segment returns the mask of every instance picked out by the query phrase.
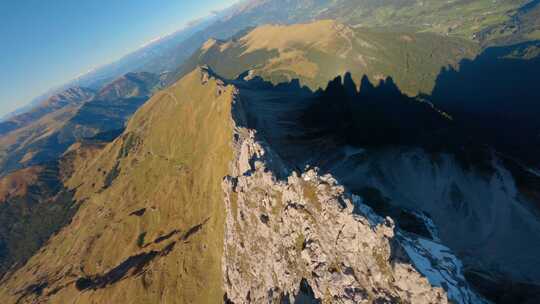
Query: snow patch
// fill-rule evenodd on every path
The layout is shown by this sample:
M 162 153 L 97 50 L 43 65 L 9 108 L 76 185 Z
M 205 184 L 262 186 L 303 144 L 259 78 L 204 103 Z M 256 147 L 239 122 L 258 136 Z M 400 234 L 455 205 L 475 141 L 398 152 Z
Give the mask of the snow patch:
M 463 265 L 459 259 L 452 253 L 450 249 L 443 245 L 433 241 L 418 237 L 414 237 L 403 232 L 399 231 L 396 235 L 400 240 L 401 245 L 411 260 L 416 269 L 425 276 L 433 286 L 439 286 L 446 290 L 449 298 L 457 303 L 488 303 L 472 291 L 465 279 L 463 272 Z
M 426 216 L 426 214 L 422 212 L 412 211 L 413 214 L 418 218 L 423 221 L 424 224 L 430 234 L 431 238 L 435 241 L 437 242 L 441 242 L 440 237 L 439 239 L 439 234 L 438 230 L 436 226 L 430 217 Z

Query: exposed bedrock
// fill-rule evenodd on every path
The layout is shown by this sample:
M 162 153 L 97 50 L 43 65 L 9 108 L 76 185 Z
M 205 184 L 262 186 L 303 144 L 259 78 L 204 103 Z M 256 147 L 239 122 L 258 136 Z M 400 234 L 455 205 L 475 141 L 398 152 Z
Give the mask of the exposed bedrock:
M 416 227 L 416 234 L 399 228 L 391 217 L 380 216 L 370 207 L 362 193 L 354 194 L 340 183 L 331 172 L 315 168 L 305 168 L 308 164 L 326 169 L 333 153 L 345 151 L 355 154 L 359 151 L 339 144 L 326 134 L 319 133 L 320 137 L 312 136 L 320 130 L 308 129 L 300 123 L 306 110 L 316 102 L 316 94 L 301 88 L 296 83 L 273 87 L 256 79 L 248 82 L 234 80 L 237 90 L 233 113 L 235 127 L 234 142 L 235 157 L 230 168 L 231 174 L 224 179 L 226 214 L 225 246 L 222 264 L 227 303 L 286 303 L 298 301 L 299 297 L 313 303 L 393 303 L 397 302 L 412 303 L 481 303 L 486 301 L 471 288 L 465 279 L 462 263 L 448 248 L 440 243 L 437 228 L 426 214 L 412 210 L 406 214 L 411 218 L 408 227 Z

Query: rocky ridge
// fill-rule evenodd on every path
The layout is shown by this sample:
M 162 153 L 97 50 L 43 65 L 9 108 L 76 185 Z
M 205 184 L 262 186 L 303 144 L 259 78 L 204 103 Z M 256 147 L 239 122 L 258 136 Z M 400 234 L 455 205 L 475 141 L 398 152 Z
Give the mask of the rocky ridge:
M 423 219 L 431 236 L 421 237 L 397 228 L 392 219 L 379 216 L 365 204 L 364 197 L 353 195 L 330 174 L 320 174 L 315 168 L 302 170 L 291 165 L 292 152 L 279 149 L 285 144 L 280 135 L 287 134 L 288 128 L 267 124 L 271 120 L 287 125 L 289 129 L 299 129 L 282 118 L 283 111 L 296 115 L 310 100 L 310 94 L 296 85 L 272 87 L 258 81 L 224 80 L 207 68 L 198 68 L 170 87 L 157 93 L 132 117 L 123 133 L 89 159 L 65 170 L 67 177 L 65 187 L 73 192 L 74 203 L 79 206 L 69 222 L 54 235 L 20 268 L 0 280 L 0 299 L 6 303 L 64 303 L 73 299 L 78 303 L 114 302 L 147 303 L 165 302 L 186 303 L 246 303 L 306 301 L 312 303 L 404 302 L 409 303 L 483 303 L 483 299 L 475 294 L 464 279 L 461 263 L 450 250 L 436 241 L 438 232 L 427 217 Z
M 444 245 L 397 229 L 392 219 L 380 217 L 364 204 L 361 197 L 349 194 L 330 174 L 320 175 L 316 168 L 307 169 L 301 174 L 289 170 L 278 154 L 258 135 L 256 130 L 244 127 L 246 116 L 241 98 L 237 98 L 233 108 L 235 123 L 234 146 L 235 156 L 230 168 L 231 174 L 223 180 L 225 195 L 226 219 L 224 254 L 222 259 L 223 277 L 226 300 L 233 303 L 290 302 L 300 298 L 312 303 L 367 303 L 375 302 L 438 303 L 484 303 L 483 299 L 470 288 L 464 278 L 461 262 Z M 242 95 L 241 87 L 236 94 Z

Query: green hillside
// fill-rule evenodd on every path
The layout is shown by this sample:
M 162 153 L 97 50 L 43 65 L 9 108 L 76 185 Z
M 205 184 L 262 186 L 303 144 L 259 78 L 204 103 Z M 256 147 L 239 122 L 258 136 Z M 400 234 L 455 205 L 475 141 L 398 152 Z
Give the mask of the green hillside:
M 434 86 L 436 78 L 443 67 L 450 66 L 456 67 L 461 59 L 474 57 L 479 50 L 475 44 L 459 38 L 446 37 L 431 33 L 390 32 L 348 27 L 334 21 L 324 20 L 311 23 L 286 26 L 271 25 L 259 27 L 238 38 L 226 41 L 209 40 L 183 65 L 176 71 L 175 76 L 180 77 L 198 65 L 208 65 L 219 74 L 232 79 L 249 70 L 275 83 L 291 80 L 297 78 L 304 84 L 314 89 L 324 86 L 337 75 L 350 71 L 358 81 L 362 75 L 368 75 L 374 82 L 391 76 L 402 90 L 411 95 L 416 95 L 421 92 L 430 93 Z

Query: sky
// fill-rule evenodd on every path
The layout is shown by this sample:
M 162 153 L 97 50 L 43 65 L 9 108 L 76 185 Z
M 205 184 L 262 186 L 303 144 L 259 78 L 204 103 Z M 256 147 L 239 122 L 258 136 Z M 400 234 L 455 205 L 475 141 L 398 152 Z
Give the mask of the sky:
M 222 9 L 238 1 L 235 0 L 0 0 L 0 117 L 27 104 L 33 98 L 45 92 L 52 87 L 60 85 L 97 66 L 112 62 L 156 37 L 168 34 L 180 29 L 189 21 L 209 15 L 211 11 Z

